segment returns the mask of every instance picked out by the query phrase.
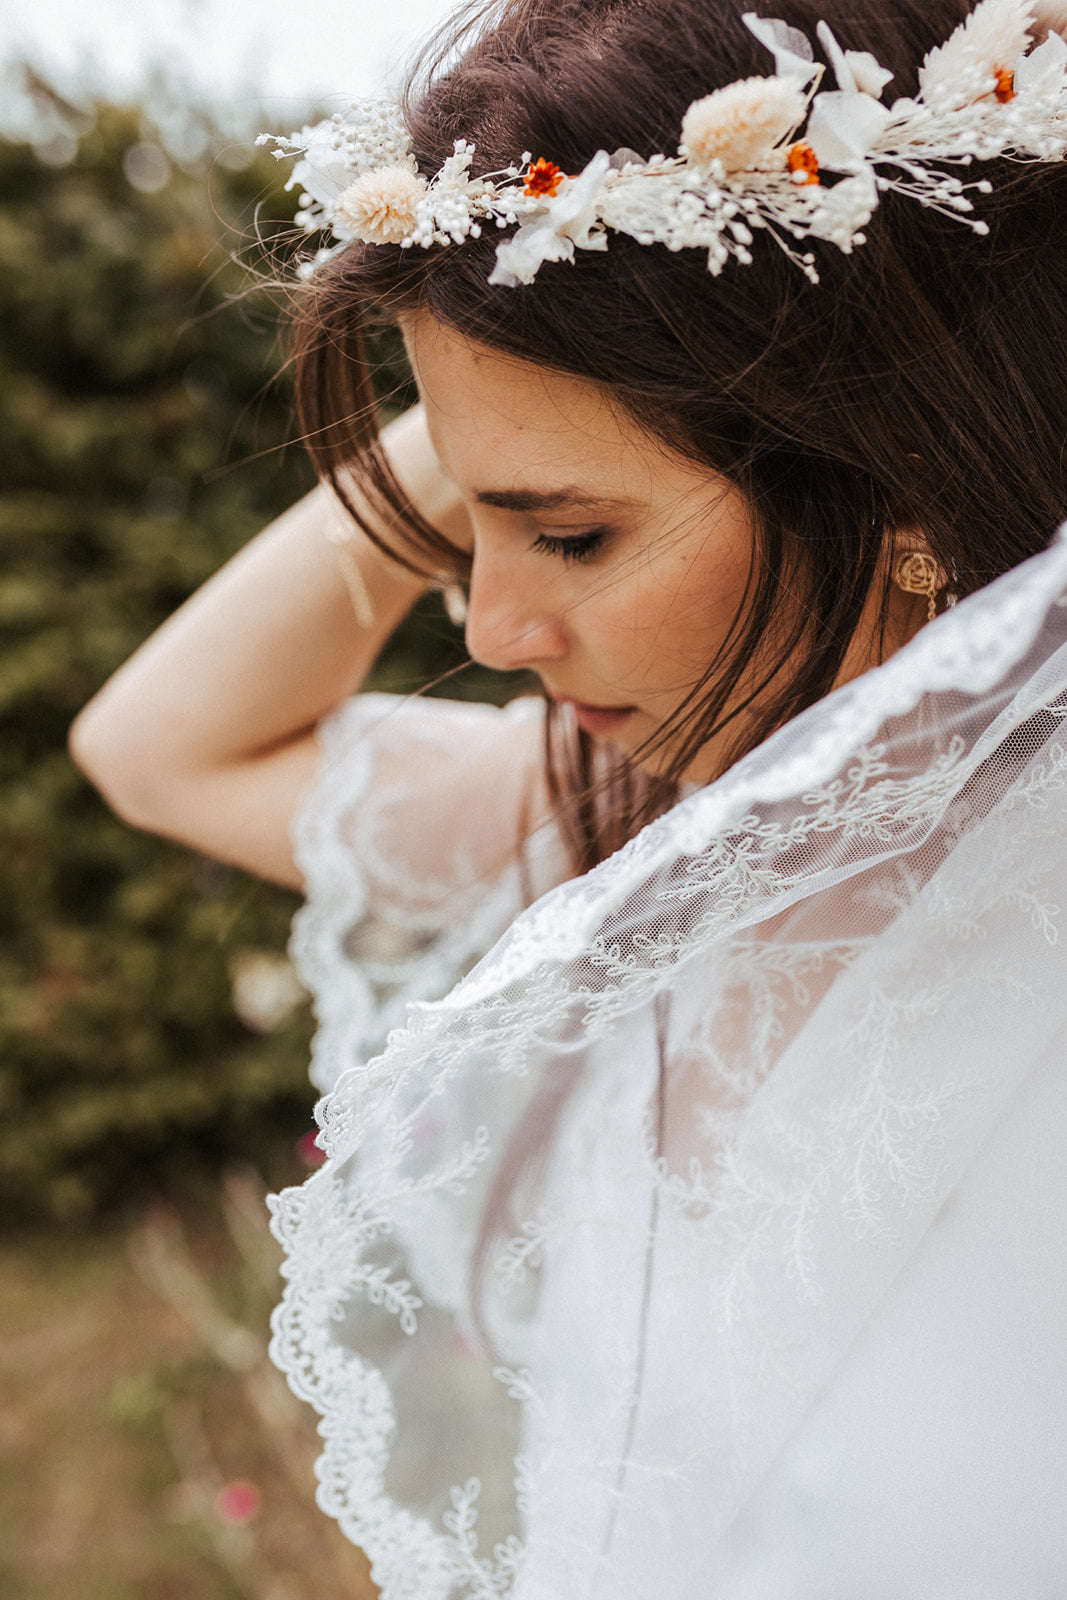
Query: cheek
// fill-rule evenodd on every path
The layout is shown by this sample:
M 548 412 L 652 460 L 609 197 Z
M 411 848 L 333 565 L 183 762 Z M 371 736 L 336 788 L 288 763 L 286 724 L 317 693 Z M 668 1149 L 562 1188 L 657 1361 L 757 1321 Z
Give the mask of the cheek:
M 648 580 L 641 584 L 632 613 L 631 647 L 635 664 L 640 663 L 643 675 L 665 687 L 689 688 L 702 675 L 732 629 L 744 599 L 749 570 L 750 544 L 746 541 L 703 539 L 691 549 L 682 548 L 648 575 Z

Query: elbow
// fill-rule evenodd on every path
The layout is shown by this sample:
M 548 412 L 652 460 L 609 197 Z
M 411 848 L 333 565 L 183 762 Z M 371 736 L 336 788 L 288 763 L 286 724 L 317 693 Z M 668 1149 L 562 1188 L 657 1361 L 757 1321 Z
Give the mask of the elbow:
M 68 751 L 75 765 L 120 819 L 131 826 L 150 832 L 167 832 L 167 802 L 171 787 L 161 776 L 147 749 L 139 748 L 127 729 L 117 725 L 94 700 L 76 718 L 68 733 Z
M 129 782 L 128 762 L 124 759 L 120 742 L 108 725 L 108 719 L 100 717 L 96 703 L 92 702 L 80 713 L 71 726 L 68 735 L 68 751 L 75 766 L 122 819 L 136 825 L 136 818 L 131 814 L 134 785 Z

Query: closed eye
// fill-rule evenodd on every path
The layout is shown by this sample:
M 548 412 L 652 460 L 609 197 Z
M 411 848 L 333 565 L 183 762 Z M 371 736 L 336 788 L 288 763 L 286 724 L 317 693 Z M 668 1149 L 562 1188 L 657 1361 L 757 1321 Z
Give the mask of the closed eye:
M 567 536 L 541 532 L 533 541 L 531 549 L 562 558 L 565 562 L 579 562 L 591 559 L 603 545 L 611 531 L 605 527 L 600 527 Z

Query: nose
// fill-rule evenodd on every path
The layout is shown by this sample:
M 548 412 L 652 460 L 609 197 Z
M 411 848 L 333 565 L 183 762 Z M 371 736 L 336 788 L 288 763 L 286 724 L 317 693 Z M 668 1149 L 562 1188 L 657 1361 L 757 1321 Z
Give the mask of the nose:
M 488 556 L 475 549 L 471 573 L 466 630 L 466 646 L 473 660 L 496 671 L 537 670 L 540 664 L 559 660 L 567 653 L 568 643 L 562 623 L 552 605 L 544 582 L 532 578 L 520 555 L 504 552 Z

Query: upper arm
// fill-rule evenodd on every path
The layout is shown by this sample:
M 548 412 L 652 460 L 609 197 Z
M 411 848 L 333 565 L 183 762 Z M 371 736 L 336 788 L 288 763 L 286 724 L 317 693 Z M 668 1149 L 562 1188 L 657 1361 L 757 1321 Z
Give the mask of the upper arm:
M 311 729 L 276 748 L 235 763 L 198 770 L 154 765 L 150 748 L 115 763 L 113 769 L 99 757 L 92 728 L 76 722 L 69 740 L 74 761 L 88 773 L 112 808 L 126 823 L 173 839 L 210 856 L 287 887 L 300 889 L 304 881 L 294 859 L 291 824 L 304 794 L 312 787 L 319 759 L 317 734 Z
M 213 577 L 122 666 L 83 711 L 71 730 L 70 749 L 76 762 L 124 820 L 293 887 L 301 884 L 290 841 L 291 820 L 315 773 L 318 753 L 316 726 L 367 674 L 399 622 L 425 587 L 425 580 L 394 563 L 352 525 L 330 490 L 321 484 L 269 526 Z M 399 480 L 416 505 L 458 543 L 464 539 L 463 508 L 436 462 L 419 408 L 389 425 L 382 437 Z M 367 616 L 357 616 L 346 579 L 351 561 L 357 563 Z M 345 549 L 340 559 L 332 536 L 340 520 L 345 530 Z
M 382 646 L 423 587 L 420 581 L 380 556 L 365 540 L 359 549 L 373 625 L 363 626 L 356 617 L 337 552 L 325 534 L 339 514 L 335 497 L 321 485 L 275 521 L 207 582 L 122 665 L 85 708 L 70 731 L 70 748 L 74 759 L 122 818 L 270 878 L 297 883 L 287 830 L 300 796 L 311 780 L 316 760 L 315 726 L 366 676 Z

